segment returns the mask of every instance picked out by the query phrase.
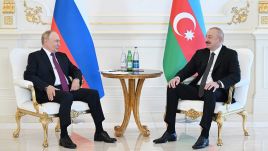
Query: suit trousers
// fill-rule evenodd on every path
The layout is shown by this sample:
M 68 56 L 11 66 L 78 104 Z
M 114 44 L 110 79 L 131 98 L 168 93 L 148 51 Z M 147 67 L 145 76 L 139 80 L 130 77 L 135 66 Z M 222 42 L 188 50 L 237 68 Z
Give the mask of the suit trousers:
M 75 91 L 68 91 L 56 90 L 56 94 L 54 98 L 53 102 L 56 102 L 60 104 L 59 113 L 60 122 L 61 128 L 63 127 L 67 127 L 71 124 L 71 120 L 70 113 L 72 104 L 74 100 L 78 100 L 87 103 L 90 109 L 93 120 L 96 126 L 96 123 L 101 123 L 105 118 L 102 109 L 101 105 L 98 91 L 93 89 L 79 88 L 81 89 L 79 89 Z M 47 100 L 43 100 L 41 101 L 49 102 L 48 98 Z
M 200 98 L 198 95 L 198 91 L 199 85 L 187 85 L 181 83 L 176 86 L 176 88 L 167 88 L 167 96 L 166 101 L 167 101 L 165 121 L 168 125 L 172 127 L 173 131 L 175 131 L 175 126 L 176 114 L 178 105 L 178 101 L 183 100 L 204 100 L 203 113 L 200 123 L 200 126 L 209 130 L 211 126 L 212 118 L 214 114 L 214 110 L 215 108 L 216 102 L 223 102 L 227 99 L 227 95 L 224 89 L 220 88 L 216 89 L 214 93 L 212 89 L 210 90 L 206 90 L 204 91 L 204 95 Z

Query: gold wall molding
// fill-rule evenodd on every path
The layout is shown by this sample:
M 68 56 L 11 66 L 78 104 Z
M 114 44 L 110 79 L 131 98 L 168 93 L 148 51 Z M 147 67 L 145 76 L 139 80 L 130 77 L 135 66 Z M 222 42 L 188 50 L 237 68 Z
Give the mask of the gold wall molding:
M 240 8 L 236 7 L 232 7 L 232 9 L 231 13 L 233 14 L 232 19 L 231 21 L 227 23 L 228 25 L 237 24 L 243 23 L 247 21 L 249 11 L 250 5 L 249 1 L 247 1 L 247 5 L 244 7 Z
M 268 1 L 260 1 L 259 4 L 259 13 L 268 13 Z
M 13 19 L 14 19 L 13 16 L 4 16 L 4 24 L 7 25 L 13 25 L 14 24 Z
M 263 25 L 268 25 L 268 16 L 261 16 L 260 19 L 260 24 Z
M 5 28 L 14 28 L 15 26 L 15 7 L 16 9 L 15 5 L 15 1 L 13 0 L 3 0 L 2 5 L 2 13 L 0 17 L 2 21 L 1 25 L 0 26 L 0 27 Z
M 5 14 L 14 14 L 15 12 L 15 4 L 14 0 L 4 0 L 3 3 L 2 13 Z
M 259 1 L 258 10 L 259 8 L 259 25 L 262 26 L 266 26 L 267 28 L 268 24 L 268 0 L 264 1 Z
M 51 23 L 47 23 L 42 20 L 41 15 L 43 12 L 43 10 L 41 6 L 29 7 L 27 4 L 26 0 L 24 0 L 24 5 L 25 11 L 24 9 L 26 20 L 31 23 L 36 24 L 48 25 Z

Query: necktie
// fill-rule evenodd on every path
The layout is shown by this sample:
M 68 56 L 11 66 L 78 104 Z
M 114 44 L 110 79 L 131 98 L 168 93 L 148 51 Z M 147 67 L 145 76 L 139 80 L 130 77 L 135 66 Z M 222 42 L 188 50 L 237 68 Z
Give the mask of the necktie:
M 215 53 L 212 52 L 210 56 L 209 60 L 204 73 L 200 84 L 199 91 L 198 93 L 199 97 L 202 97 L 204 93 L 204 86 L 205 88 L 207 78 L 211 67 L 213 62 Z
M 64 92 L 65 91 L 69 91 L 69 88 L 64 74 L 62 70 L 62 69 L 59 64 L 56 60 L 56 58 L 55 53 L 51 53 L 52 59 L 54 64 L 59 76 L 61 84 L 61 86 Z

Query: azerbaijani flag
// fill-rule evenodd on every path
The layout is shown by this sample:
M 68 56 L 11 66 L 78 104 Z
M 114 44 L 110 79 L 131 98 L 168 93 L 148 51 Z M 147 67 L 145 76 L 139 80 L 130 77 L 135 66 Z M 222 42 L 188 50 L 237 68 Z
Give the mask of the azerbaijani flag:
M 197 50 L 205 47 L 205 34 L 206 34 L 204 22 L 201 8 L 199 0 L 173 0 L 168 31 L 165 50 L 163 62 L 163 67 L 165 76 L 167 81 L 171 80 L 180 69 L 182 69 L 191 58 L 195 52 Z
M 81 11 L 77 4 L 76 4 L 75 0 L 56 0 L 53 17 L 51 29 L 57 32 L 61 39 L 61 47 L 58 49 L 62 52 L 66 53 L 68 57 L 72 62 L 74 64 L 81 70 L 84 77 L 84 86 L 94 89 L 98 90 L 100 97 L 104 97 L 104 92 L 103 88 L 100 74 L 93 41 L 90 34 L 89 30 L 84 18 L 87 18 L 85 11 Z

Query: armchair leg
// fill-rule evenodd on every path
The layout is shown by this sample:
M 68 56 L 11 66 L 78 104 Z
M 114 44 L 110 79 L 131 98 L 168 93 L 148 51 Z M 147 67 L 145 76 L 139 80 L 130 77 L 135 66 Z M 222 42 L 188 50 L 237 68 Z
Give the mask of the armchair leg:
M 243 120 L 242 126 L 243 126 L 244 135 L 247 136 L 249 136 L 249 134 L 246 128 L 247 114 L 247 113 L 244 109 L 244 111 L 237 113 L 242 116 Z
M 222 130 L 223 120 L 222 114 L 220 111 L 217 115 L 216 121 L 218 126 L 218 135 L 217 144 L 218 146 L 222 146 L 223 145 L 222 138 L 222 133 L 221 135 Z
M 20 109 L 17 109 L 15 117 L 17 125 L 17 129 L 13 132 L 13 137 L 15 138 L 19 137 L 20 129 L 20 123 L 21 117 L 25 115 L 25 114 L 20 111 L 18 110 Z
M 58 118 L 57 124 L 55 128 L 55 132 L 60 132 L 60 119 Z
M 48 135 L 48 125 L 52 120 L 53 119 L 47 116 L 49 115 L 45 114 L 44 116 L 40 117 L 40 121 L 43 127 L 44 133 L 44 138 L 43 147 L 46 147 L 44 148 L 48 147 L 48 139 L 47 141 Z

